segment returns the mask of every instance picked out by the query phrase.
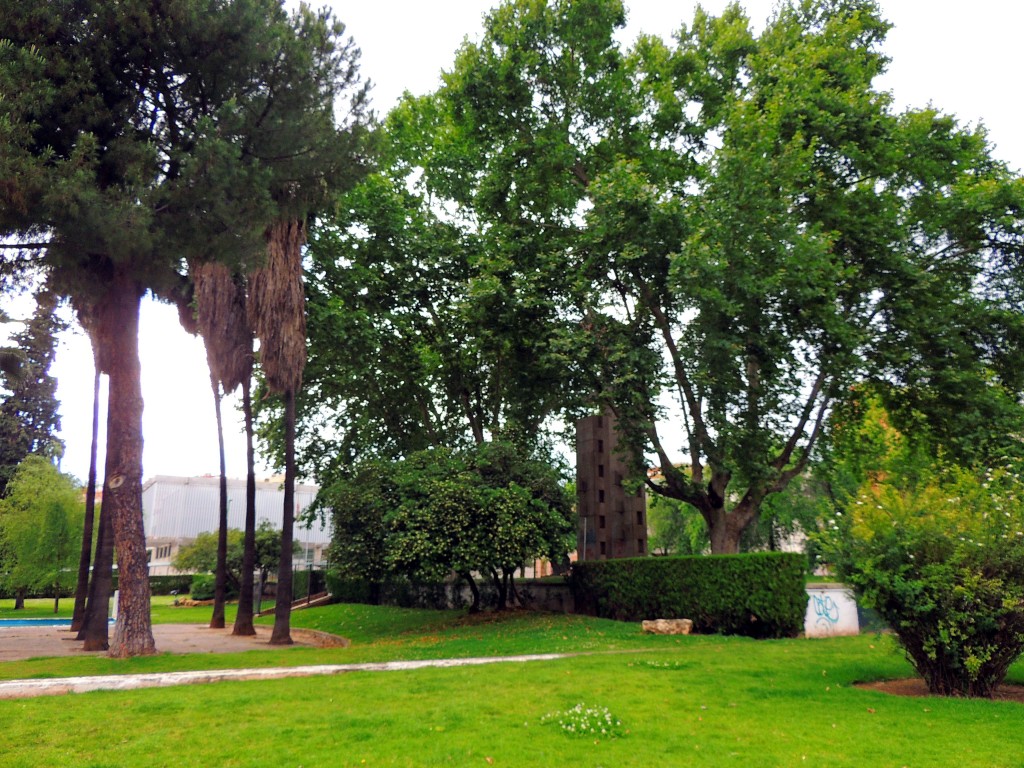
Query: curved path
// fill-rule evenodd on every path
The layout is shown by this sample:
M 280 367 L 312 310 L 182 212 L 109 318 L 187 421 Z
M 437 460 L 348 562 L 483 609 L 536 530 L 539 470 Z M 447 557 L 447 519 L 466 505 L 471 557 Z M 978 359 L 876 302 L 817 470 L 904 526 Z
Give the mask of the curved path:
M 0 699 L 23 698 L 104 690 L 127 690 L 235 680 L 260 680 L 282 678 L 333 675 L 359 671 L 396 671 L 435 667 L 469 666 L 497 663 L 538 661 L 565 658 L 571 654 L 542 654 L 518 656 L 428 660 L 336 665 L 324 665 L 254 669 L 237 669 L 83 677 L 36 679 L 0 682 Z
M 126 690 L 234 680 L 257 680 L 339 674 L 356 671 L 394 671 L 433 667 L 452 667 L 507 662 L 521 662 L 564 658 L 565 654 L 519 656 L 306 666 L 193 671 L 0 681 L 0 700 L 103 690 Z M 269 650 L 270 627 L 259 626 L 254 637 L 233 636 L 230 629 L 210 629 L 207 625 L 185 624 L 157 624 L 152 626 L 158 652 L 176 654 L 241 652 L 260 649 Z M 106 652 L 86 652 L 67 630 L 36 626 L 0 628 L 0 662 L 58 656 L 101 656 Z M 274 646 L 275 650 L 302 647 L 348 646 L 348 640 L 334 635 L 292 627 L 293 646 Z

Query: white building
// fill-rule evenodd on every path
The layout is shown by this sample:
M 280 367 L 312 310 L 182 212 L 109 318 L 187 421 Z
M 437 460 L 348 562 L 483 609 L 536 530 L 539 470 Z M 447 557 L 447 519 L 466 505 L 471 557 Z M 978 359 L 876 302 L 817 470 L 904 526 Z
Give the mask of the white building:
M 191 543 L 200 533 L 217 531 L 218 527 L 220 478 L 215 476 L 189 477 L 157 476 L 143 484 L 143 517 L 151 575 L 175 574 L 171 562 L 181 546 Z M 296 555 L 295 567 L 304 568 L 311 563 L 318 568 L 325 560 L 325 551 L 330 542 L 330 528 L 316 521 L 308 527 L 299 521 L 302 513 L 314 500 L 319 487 L 313 485 L 296 485 L 294 495 L 296 523 L 293 536 L 303 550 Z M 284 495 L 280 480 L 256 482 L 256 522 L 269 521 L 277 530 L 282 528 Z M 227 483 L 228 497 L 228 527 L 244 530 L 246 503 L 246 480 L 229 479 Z

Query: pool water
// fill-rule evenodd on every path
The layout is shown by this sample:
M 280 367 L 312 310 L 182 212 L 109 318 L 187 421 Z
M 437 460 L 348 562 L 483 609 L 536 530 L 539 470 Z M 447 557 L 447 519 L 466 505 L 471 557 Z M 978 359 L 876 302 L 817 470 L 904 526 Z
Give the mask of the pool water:
M 70 628 L 71 620 L 66 618 L 64 619 L 57 618 L 53 619 L 43 618 L 26 618 L 24 619 L 0 619 L 0 629 L 11 627 L 24 627 L 29 626 L 52 627 L 63 627 Z

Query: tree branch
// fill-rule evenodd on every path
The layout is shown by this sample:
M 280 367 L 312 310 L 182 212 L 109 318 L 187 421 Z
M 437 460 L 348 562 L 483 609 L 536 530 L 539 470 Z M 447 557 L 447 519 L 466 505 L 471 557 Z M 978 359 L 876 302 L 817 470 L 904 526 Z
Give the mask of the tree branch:
M 794 428 L 784 448 L 772 463 L 773 467 L 778 470 L 783 470 L 789 462 L 809 419 L 818 396 L 824 384 L 826 376 L 824 364 L 816 378 L 797 424 Z M 825 403 L 829 402 L 826 397 Z M 819 410 L 819 418 L 821 414 Z
M 13 250 L 33 249 L 34 250 L 49 248 L 53 244 L 50 242 L 29 242 L 27 243 L 0 243 L 0 249 Z
M 682 392 L 687 409 L 693 422 L 693 433 L 687 434 L 695 482 L 699 482 L 702 476 L 700 460 L 700 447 L 704 447 L 704 451 L 710 458 L 719 456 L 718 448 L 711 439 L 700 410 L 700 405 L 687 374 L 671 331 L 671 326 L 659 303 L 650 297 L 650 291 L 646 286 L 642 286 L 642 292 L 648 308 L 658 327 L 669 351 L 673 366 L 676 383 Z

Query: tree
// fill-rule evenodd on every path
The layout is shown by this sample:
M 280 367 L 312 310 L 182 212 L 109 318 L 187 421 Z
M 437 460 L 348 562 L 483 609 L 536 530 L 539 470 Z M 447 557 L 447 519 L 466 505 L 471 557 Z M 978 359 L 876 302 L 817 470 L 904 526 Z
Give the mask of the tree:
M 429 447 L 459 447 L 491 441 L 512 441 L 530 452 L 550 434 L 552 416 L 579 404 L 582 381 L 574 373 L 574 318 L 563 311 L 562 261 L 545 222 L 479 226 L 473 215 L 461 216 L 458 205 L 470 210 L 479 203 L 460 198 L 453 205 L 434 188 L 448 183 L 432 167 L 459 163 L 460 142 L 444 143 L 452 126 L 448 105 L 439 99 L 407 97 L 387 118 L 377 137 L 376 171 L 340 200 L 334 215 L 311 230 L 307 276 L 310 354 L 304 375 L 304 395 L 297 400 L 300 467 L 327 485 L 353 460 L 395 459 Z M 264 430 L 272 445 L 280 446 L 280 435 Z
M 853 587 L 861 603 L 879 612 L 931 692 L 938 695 L 991 697 L 1012 663 L 1024 653 L 1024 505 L 1024 488 L 1019 479 L 1019 463 L 983 468 L 933 467 L 915 483 L 899 476 L 864 484 L 844 511 L 837 510 L 825 549 L 840 578 Z
M 417 452 L 398 462 L 375 461 L 359 466 L 351 476 L 326 488 L 316 502 L 321 510 L 330 509 L 335 526 L 330 561 L 340 577 L 371 580 L 371 596 L 379 596 L 379 586 L 391 572 L 431 583 L 443 582 L 452 571 L 467 582 L 473 595 L 472 612 L 480 609 L 480 594 L 474 573 L 492 580 L 501 610 L 516 599 L 513 571 L 540 558 L 561 561 L 572 546 L 575 531 L 572 506 L 559 470 L 548 462 L 524 456 L 516 446 L 502 443 L 486 443 L 459 451 L 441 448 Z
M 90 451 L 90 461 L 85 495 L 85 509 L 73 614 L 71 625 L 71 631 L 82 632 L 88 620 L 88 601 L 90 586 L 95 587 L 94 580 L 89 578 L 93 563 L 92 554 L 94 543 L 95 510 L 98 450 L 101 369 L 98 346 L 92 338 L 91 314 L 87 308 L 79 308 L 79 321 L 90 336 L 94 364 L 92 421 Z M 96 560 L 105 562 L 108 558 L 98 551 Z M 104 596 L 104 604 L 110 599 Z M 104 609 L 102 619 L 106 618 Z M 108 578 L 105 572 L 102 578 Z M 78 639 L 84 639 L 84 634 Z
M 441 89 L 424 100 L 416 118 L 424 158 L 417 168 L 437 210 L 457 208 L 495 259 L 526 242 L 535 254 L 558 255 L 549 274 L 562 317 L 576 319 L 580 373 L 591 372 L 596 401 L 614 410 L 639 479 L 653 454 L 665 480 L 648 488 L 694 507 L 708 526 L 712 553 L 735 552 L 770 496 L 781 493 L 805 470 L 826 428 L 828 415 L 858 381 L 869 378 L 907 411 L 949 426 L 945 442 L 967 450 L 981 434 L 1009 433 L 984 429 L 986 416 L 998 416 L 1000 425 L 1019 424 L 1021 313 L 1016 259 L 1024 242 L 1024 184 L 992 156 L 982 129 L 965 128 L 931 108 L 894 114 L 888 95 L 871 87 L 887 62 L 880 49 L 888 27 L 871 0 L 829 0 L 781 6 L 758 37 L 736 5 L 717 18 L 699 10 L 674 47 L 646 36 L 624 54 L 612 37 L 625 16 L 615 0 L 513 0 L 490 14 L 481 43 L 463 45 Z M 678 441 L 686 458 L 680 465 L 673 449 Z
M 0 386 L 8 392 L 0 404 L 0 498 L 4 497 L 7 484 L 22 460 L 31 453 L 58 460 L 63 453 L 63 444 L 56 435 L 60 427 L 59 404 L 56 398 L 56 380 L 48 373 L 56 353 L 56 336 L 66 326 L 56 313 L 58 297 L 43 287 L 36 295 L 36 310 L 23 329 L 13 337 L 20 363 L 9 372 L 4 371 Z
M 873 3 L 821 3 L 783 9 L 756 40 L 737 11 L 713 20 L 699 15 L 670 60 L 703 62 L 727 49 L 730 58 L 715 69 L 728 75 L 708 88 L 698 65 L 676 87 L 690 105 L 702 108 L 696 126 L 678 120 L 679 129 L 721 132 L 721 145 L 704 159 L 704 142 L 688 151 L 704 171 L 691 177 L 699 192 L 692 204 L 665 181 L 656 167 L 625 159 L 594 188 L 594 207 L 588 216 L 602 272 L 617 275 L 633 313 L 632 329 L 646 328 L 659 343 L 642 392 L 626 387 L 611 395 L 624 416 L 634 446 L 649 445 L 659 457 L 668 482 L 657 490 L 695 506 L 709 525 L 713 553 L 737 551 L 742 533 L 758 519 L 764 499 L 783 490 L 805 470 L 832 406 L 864 375 L 888 384 L 887 390 L 958 394 L 924 371 L 955 358 L 963 376 L 975 380 L 977 400 L 998 399 L 1003 387 L 1017 387 L 1016 374 L 999 374 L 1020 353 L 1015 344 L 996 351 L 984 340 L 993 326 L 1003 326 L 1005 339 L 1017 338 L 1019 321 L 1001 289 L 985 289 L 1004 272 L 1020 240 L 1022 184 L 991 158 L 982 132 L 966 130 L 931 110 L 892 115 L 887 97 L 870 86 L 886 62 L 878 50 L 887 28 Z M 666 376 L 677 392 L 690 457 L 686 471 L 675 467 L 657 432 L 657 376 Z
M 139 300 L 146 289 L 167 297 L 179 289 L 184 258 L 256 267 L 262 260 L 261 239 L 269 224 L 283 216 L 303 218 L 351 167 L 358 131 L 336 130 L 333 113 L 335 97 L 356 84 L 355 48 L 339 43 L 342 30 L 326 13 L 316 14 L 303 7 L 291 18 L 271 0 L 194 1 L 163 8 L 140 2 L 51 4 L 40 10 L 7 1 L 0 9 L 4 24 L 0 80 L 5 94 L 18 94 L 0 104 L 0 139 L 8 149 L 0 163 L 0 175 L 14 181 L 0 189 L 0 231 L 16 239 L 4 245 L 4 254 L 33 252 L 57 291 L 97 306 L 99 334 L 110 379 L 104 500 L 116 539 L 120 581 L 120 606 L 111 655 L 122 656 L 153 652 L 141 507 L 141 407 L 137 339 Z M 353 108 L 361 109 L 362 97 L 357 90 Z
M 7 495 L 0 503 L 0 535 L 4 540 L 7 557 L 4 580 L 9 589 L 22 592 L 39 591 L 51 594 L 54 598 L 54 612 L 58 612 L 60 596 L 72 586 L 82 525 L 83 511 L 79 487 L 71 477 L 60 473 L 52 463 L 42 456 L 30 455 L 21 462 L 10 481 Z
M 180 548 L 172 563 L 176 570 L 186 573 L 215 573 L 219 560 L 220 537 L 219 532 L 201 532 L 194 541 Z M 260 572 L 261 582 L 265 584 L 268 574 L 275 569 L 280 559 L 280 532 L 269 521 L 263 520 L 257 528 L 255 535 L 256 542 L 254 562 L 254 568 Z M 227 579 L 234 591 L 241 595 L 244 583 L 245 553 L 245 533 L 237 529 L 228 529 L 225 558 Z M 293 554 L 299 553 L 298 544 L 293 547 Z
M 252 375 L 253 355 L 253 336 L 246 324 L 244 283 L 223 264 L 209 263 L 195 266 L 192 271 L 196 308 L 196 325 L 204 340 L 211 377 L 218 437 L 220 477 L 219 500 L 219 526 L 214 606 L 210 628 L 223 628 L 227 583 L 227 526 L 228 508 L 226 462 L 221 411 L 222 393 L 232 392 L 240 386 L 247 388 Z M 249 526 L 250 510 L 247 504 L 246 522 Z M 251 625 L 251 603 L 248 608 L 249 620 Z M 246 418 L 251 420 L 251 412 L 247 411 Z M 249 601 L 253 585 L 249 584 Z M 253 507 L 251 516 L 254 521 L 255 511 Z
M 307 512 L 308 515 L 330 515 L 332 542 L 329 552 L 330 569 L 338 578 L 367 584 L 371 604 L 379 604 L 382 598 L 382 586 L 390 574 L 386 561 L 388 532 L 387 515 L 397 504 L 397 489 L 393 479 L 394 467 L 392 462 L 382 460 L 363 461 L 353 467 L 348 475 L 337 479 L 318 493 L 313 505 Z

